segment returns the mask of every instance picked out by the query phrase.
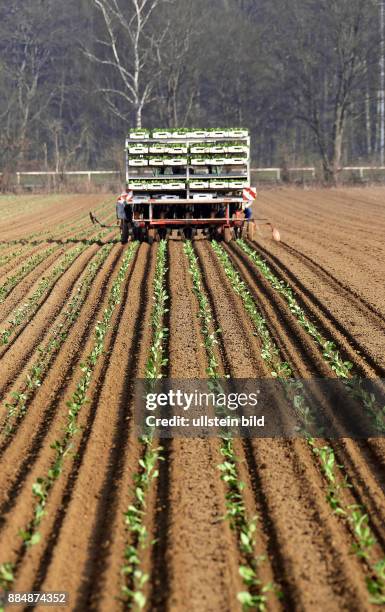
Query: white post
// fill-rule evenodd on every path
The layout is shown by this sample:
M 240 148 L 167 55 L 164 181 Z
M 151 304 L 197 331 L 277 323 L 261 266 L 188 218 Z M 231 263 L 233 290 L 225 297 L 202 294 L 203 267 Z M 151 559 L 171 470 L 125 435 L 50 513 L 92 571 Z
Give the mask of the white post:
M 360 173 L 360 178 L 363 179 L 364 177 L 364 169 L 361 167 L 359 171 Z
M 277 169 L 277 181 L 280 181 L 281 179 L 281 169 Z

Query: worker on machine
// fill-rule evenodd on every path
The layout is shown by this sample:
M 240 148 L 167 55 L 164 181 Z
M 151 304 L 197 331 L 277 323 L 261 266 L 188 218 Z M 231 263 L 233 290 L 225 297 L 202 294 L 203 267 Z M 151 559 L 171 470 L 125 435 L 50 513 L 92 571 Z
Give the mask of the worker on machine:
M 253 216 L 252 206 L 252 202 L 251 201 L 247 201 L 244 206 L 244 214 L 246 221 L 248 221 L 252 220 Z

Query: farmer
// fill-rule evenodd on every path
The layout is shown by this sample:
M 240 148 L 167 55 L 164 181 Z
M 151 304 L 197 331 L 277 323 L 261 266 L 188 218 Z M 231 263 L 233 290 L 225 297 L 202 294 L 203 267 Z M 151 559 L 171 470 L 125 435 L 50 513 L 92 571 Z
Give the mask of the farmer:
M 244 210 L 245 218 L 248 222 L 249 221 L 252 219 L 253 215 L 252 206 L 252 202 L 248 201 L 245 204 Z

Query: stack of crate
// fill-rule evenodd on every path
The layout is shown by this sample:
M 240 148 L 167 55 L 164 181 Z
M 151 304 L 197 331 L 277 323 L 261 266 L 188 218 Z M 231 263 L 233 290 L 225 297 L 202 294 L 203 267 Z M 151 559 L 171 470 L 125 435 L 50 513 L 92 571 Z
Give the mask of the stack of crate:
M 126 142 L 126 173 L 127 187 L 137 195 L 152 197 L 159 191 L 163 193 L 173 193 L 174 197 L 182 199 L 194 198 L 196 194 L 202 197 L 205 192 L 208 197 L 217 197 L 217 192 L 228 197 L 239 195 L 239 191 L 250 184 L 250 140 L 248 130 L 240 128 L 230 128 L 217 129 L 172 129 L 161 130 L 131 129 Z

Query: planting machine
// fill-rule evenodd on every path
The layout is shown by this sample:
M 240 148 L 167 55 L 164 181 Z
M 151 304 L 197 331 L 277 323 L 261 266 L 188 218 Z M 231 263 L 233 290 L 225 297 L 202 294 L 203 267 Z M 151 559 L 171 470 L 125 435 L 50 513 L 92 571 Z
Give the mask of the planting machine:
M 256 190 L 250 186 L 250 139 L 247 129 L 219 129 L 197 130 L 186 129 L 160 130 L 132 129 L 126 141 L 126 190 L 119 198 L 117 204 L 117 215 L 120 225 L 122 243 L 126 243 L 130 238 L 151 243 L 157 239 L 177 234 L 189 240 L 199 233 L 213 239 L 222 239 L 228 242 L 234 237 L 246 234 L 251 238 L 255 229 L 255 223 L 252 217 L 252 204 L 256 197 Z M 279 239 L 278 231 L 273 227 L 273 239 Z

